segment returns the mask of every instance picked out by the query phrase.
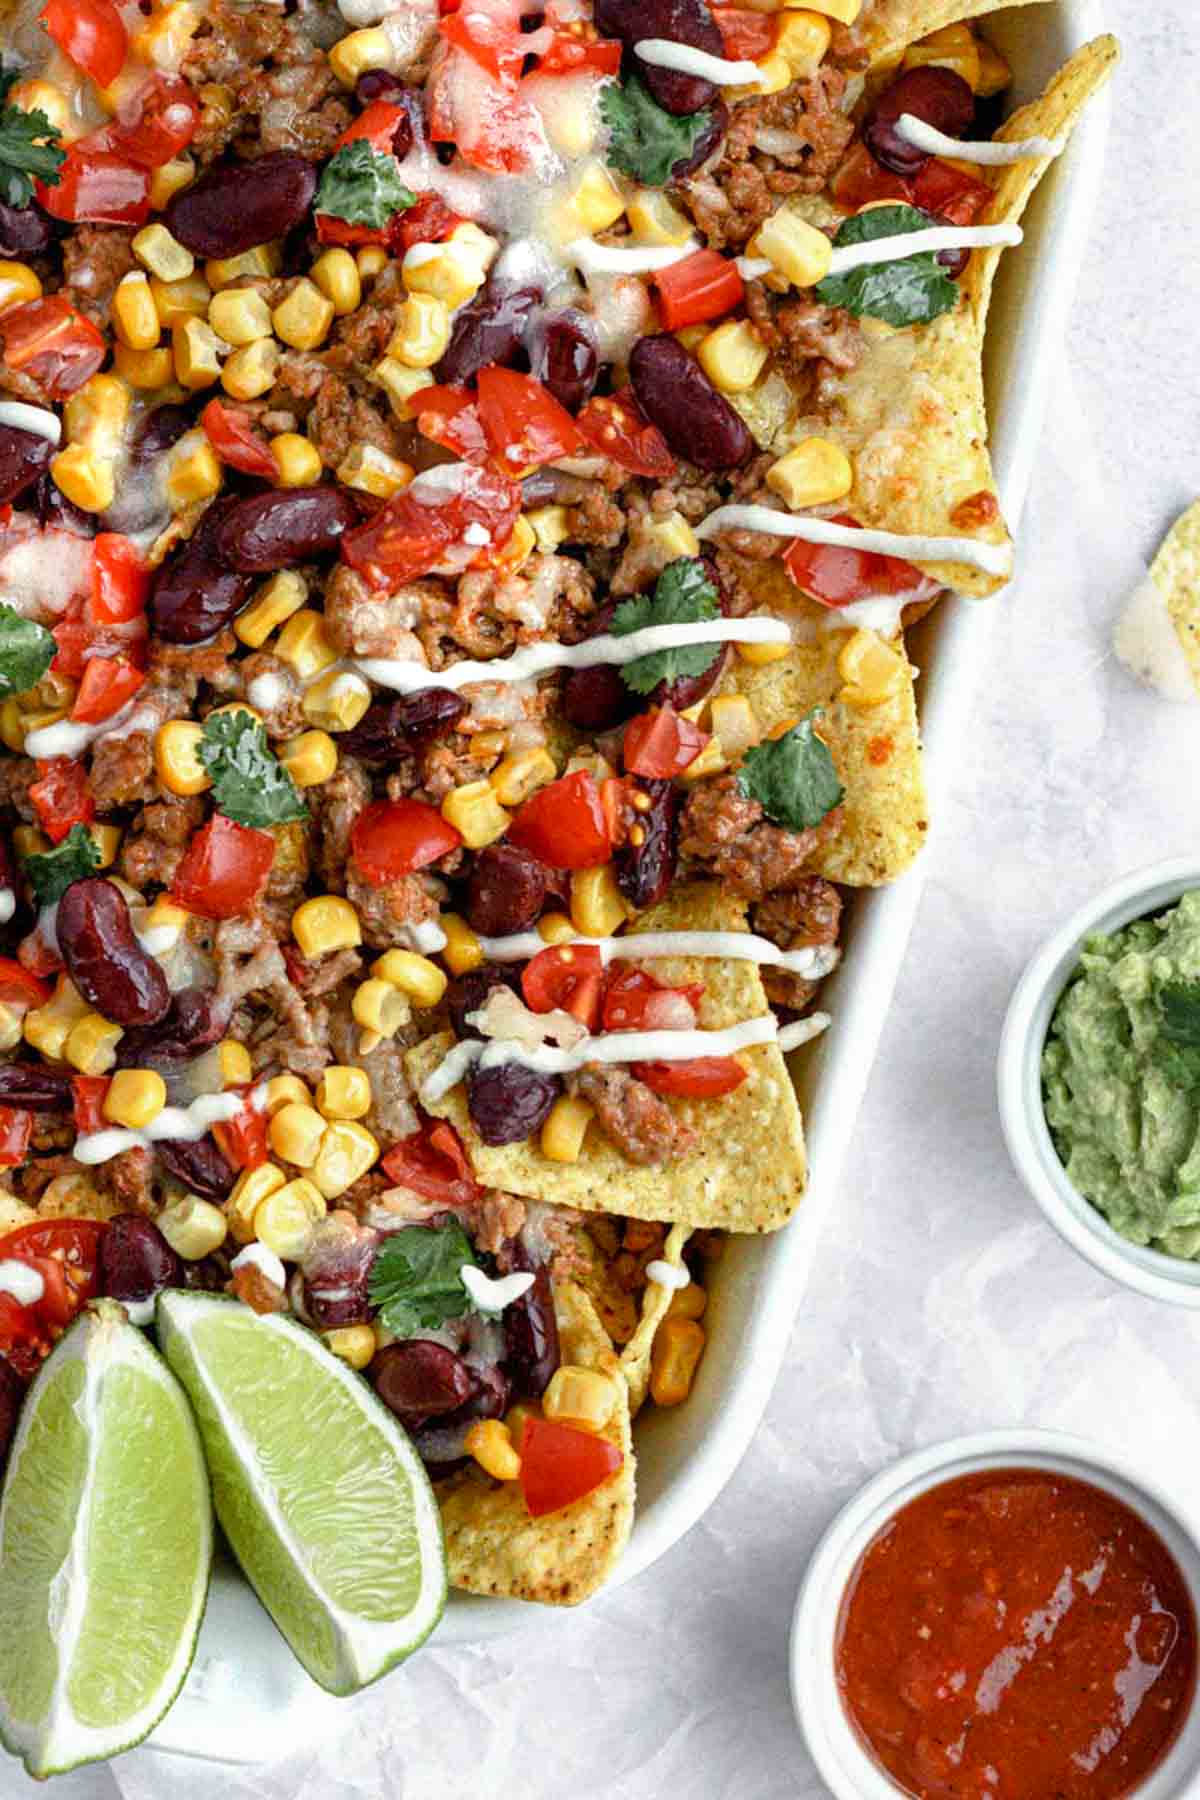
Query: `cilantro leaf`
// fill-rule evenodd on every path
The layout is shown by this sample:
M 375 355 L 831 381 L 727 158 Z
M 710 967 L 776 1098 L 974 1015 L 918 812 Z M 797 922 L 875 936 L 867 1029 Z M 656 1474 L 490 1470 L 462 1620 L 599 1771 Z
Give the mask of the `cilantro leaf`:
M 0 603 L 0 699 L 16 694 L 24 693 L 37 684 L 48 669 L 57 651 L 57 645 L 50 631 L 34 621 L 24 617 L 8 604 Z
M 212 714 L 206 719 L 198 757 L 213 781 L 213 795 L 217 810 L 238 824 L 261 828 L 308 816 L 291 777 L 269 749 L 264 726 L 248 712 L 240 710 Z
M 790 830 L 800 831 L 816 827 L 842 800 L 844 791 L 837 777 L 829 748 L 815 732 L 814 721 L 820 714 L 813 711 L 781 738 L 766 741 L 747 751 L 737 775 L 738 788 L 744 797 L 758 800 L 768 818 Z
M 370 1269 L 368 1288 L 370 1304 L 378 1309 L 383 1324 L 400 1338 L 418 1335 L 422 1329 L 435 1329 L 470 1310 L 472 1302 L 459 1273 L 464 1264 L 477 1266 L 473 1249 L 459 1222 L 455 1221 L 439 1226 L 407 1226 L 385 1238 Z
M 99 848 L 85 826 L 76 823 L 63 841 L 49 851 L 32 854 L 24 859 L 23 869 L 33 891 L 35 902 L 39 907 L 50 905 L 58 901 L 73 882 L 91 875 L 98 869 L 100 858 Z
M 65 159 L 58 134 L 47 115 L 40 109 L 28 111 L 6 103 L 9 91 L 18 77 L 18 70 L 12 69 L 0 72 L 0 200 L 17 208 L 27 206 L 34 196 L 33 177 L 50 186 L 59 185 L 61 166 Z
M 416 204 L 416 196 L 401 182 L 395 158 L 388 153 L 375 151 L 366 139 L 356 139 L 336 152 L 323 171 L 314 202 L 315 211 L 375 229 L 383 228 L 397 211 L 405 210 Z
M 621 603 L 612 619 L 611 630 L 614 635 L 626 635 L 651 626 L 699 622 L 720 616 L 719 595 L 700 559 L 680 558 L 668 565 L 657 580 L 653 593 L 640 595 Z M 624 684 L 637 694 L 649 694 L 660 682 L 703 675 L 721 653 L 721 646 L 712 642 L 655 651 L 619 667 Z
M 683 115 L 672 115 L 659 105 L 641 79 L 635 74 L 623 83 L 606 83 L 600 93 L 601 116 L 610 133 L 607 151 L 608 163 L 647 185 L 662 186 L 670 179 L 674 165 L 690 157 L 703 134 L 709 130 L 714 116 L 710 108 Z
M 1157 986 L 1156 996 L 1162 1016 L 1162 1033 L 1170 1043 L 1188 1048 L 1200 1048 L 1200 979 L 1168 981 Z
M 857 317 L 868 314 L 897 327 L 928 322 L 956 307 L 959 289 L 933 252 L 925 251 L 899 261 L 871 264 L 842 274 L 828 276 L 814 288 L 816 298 L 828 306 L 843 307 Z M 834 239 L 835 249 L 927 229 L 935 221 L 916 208 L 901 204 L 877 207 L 844 220 Z

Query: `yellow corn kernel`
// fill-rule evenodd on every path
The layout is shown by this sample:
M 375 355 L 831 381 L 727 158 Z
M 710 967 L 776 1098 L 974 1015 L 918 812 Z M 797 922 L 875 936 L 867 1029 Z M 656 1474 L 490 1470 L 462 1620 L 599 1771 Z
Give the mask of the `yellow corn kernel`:
M 176 377 L 181 386 L 196 391 L 213 385 L 221 375 L 221 342 L 208 324 L 200 318 L 189 317 L 176 323 L 172 328 L 172 354 Z
M 674 1290 L 669 1303 L 666 1316 L 697 1320 L 702 1317 L 707 1307 L 708 1297 L 706 1289 L 695 1281 L 691 1281 L 685 1288 Z
M 378 1158 L 380 1151 L 379 1143 L 368 1129 L 360 1123 L 346 1118 L 329 1122 L 322 1138 L 319 1150 L 311 1171 L 311 1177 L 324 1199 L 331 1200 L 343 1194 L 368 1172 Z
M 264 1108 L 269 1118 L 289 1103 L 307 1104 L 311 1102 L 311 1093 L 303 1080 L 289 1071 L 268 1080 L 264 1100 Z
M 164 224 L 156 222 L 146 226 L 133 237 L 131 247 L 138 261 L 160 285 L 172 289 L 194 277 L 195 260 L 191 251 L 177 241 Z M 207 285 L 197 276 L 183 295 L 170 295 L 181 306 L 185 297 L 197 298 Z M 205 290 L 202 305 L 192 305 L 187 310 L 204 312 L 209 297 Z M 160 309 L 160 319 L 165 326 L 174 323 L 173 318 L 164 317 Z M 158 305 L 158 293 L 154 297 Z
M 497 1481 L 505 1482 L 518 1480 L 521 1470 L 521 1461 L 506 1424 L 498 1419 L 478 1420 L 468 1428 L 464 1441 L 464 1447 L 483 1471 Z
M 284 1260 L 298 1261 L 310 1243 L 315 1226 L 326 1213 L 324 1201 L 310 1180 L 299 1178 L 274 1191 L 261 1203 L 253 1219 L 256 1240 Z
M 553 554 L 568 538 L 570 528 L 567 509 L 560 505 L 547 505 L 530 511 L 522 515 L 533 531 L 537 547 L 542 553 Z
M 408 291 L 431 294 L 442 300 L 452 309 L 472 298 L 482 285 L 487 271 L 497 252 L 498 242 L 469 221 L 455 228 L 448 240 L 435 247 L 435 255 L 413 261 L 409 252 L 402 269 L 403 282 Z
M 51 460 L 50 471 L 56 485 L 76 506 L 89 513 L 103 512 L 112 505 L 115 494 L 115 466 L 112 459 L 103 457 L 84 445 L 72 444 L 61 451 Z
M 747 696 L 734 694 L 717 696 L 710 703 L 710 720 L 712 733 L 719 741 L 726 756 L 731 758 L 758 743 L 761 736 L 761 727 Z
M 766 485 L 794 510 L 826 505 L 845 497 L 853 486 L 853 469 L 849 458 L 841 446 L 828 439 L 813 436 L 804 439 L 773 464 L 766 474 Z
M 415 396 L 423 389 L 434 384 L 431 371 L 414 369 L 386 355 L 372 368 L 371 379 L 385 390 L 394 413 L 399 419 L 407 421 L 415 417 L 419 407 L 412 404 Z
M 542 746 L 532 750 L 516 752 L 504 758 L 490 774 L 489 782 L 502 805 L 512 808 L 518 806 L 535 792 L 555 779 L 556 767 L 553 759 Z
M 979 75 L 975 88 L 976 96 L 983 98 L 989 98 L 1001 92 L 1012 84 L 1012 71 L 1005 59 L 990 43 L 983 39 L 976 39 L 976 47 L 979 59 Z
M 54 1059 L 62 1059 L 71 1028 L 80 1020 L 93 1011 L 66 976 L 59 976 L 53 996 L 43 1006 L 26 1012 L 23 1027 L 24 1039 L 45 1056 Z
M 334 317 L 333 305 L 315 284 L 306 277 L 299 277 L 285 299 L 273 309 L 271 317 L 275 333 L 285 344 L 298 349 L 308 350 L 317 348 L 326 338 Z
M 321 1334 L 323 1341 L 328 1349 L 352 1368 L 359 1371 L 365 1369 L 374 1357 L 376 1350 L 375 1333 L 369 1324 L 359 1324 L 330 1329 Z
M 785 659 L 791 652 L 792 647 L 790 643 L 750 643 L 735 643 L 735 649 L 739 658 L 753 667 L 762 666 Z
M 155 1221 L 173 1251 L 185 1261 L 199 1261 L 219 1248 L 228 1234 L 227 1219 L 218 1206 L 190 1194 L 164 1208 L 158 1215 Z
M 269 1122 L 268 1137 L 272 1149 L 282 1160 L 304 1168 L 311 1167 L 315 1160 L 326 1123 L 312 1105 L 298 1102 L 289 1102 L 280 1109 Z
M 336 895 L 325 895 L 304 901 L 292 914 L 291 923 L 292 934 L 306 957 L 316 957 L 334 951 L 358 946 L 362 940 L 361 927 L 357 912 L 348 900 Z
M 351 1066 L 332 1065 L 326 1068 L 321 1078 L 316 1095 L 316 1107 L 327 1120 L 355 1120 L 366 1116 L 372 1105 L 372 1091 L 369 1077 L 363 1069 Z
M 595 1370 L 563 1363 L 555 1371 L 544 1393 L 542 1402 L 544 1416 L 548 1419 L 593 1432 L 600 1432 L 610 1419 L 617 1402 L 617 1390 L 611 1378 Z
M 8 260 L 0 260 L 0 312 L 14 306 L 40 298 L 43 291 L 41 280 L 33 270 L 21 262 Z
M 201 431 L 189 433 L 174 446 L 169 454 L 166 487 L 168 501 L 173 511 L 178 512 L 219 492 L 223 482 L 222 466 L 207 436 Z
M 128 421 L 132 397 L 130 391 L 118 377 L 110 374 L 96 374 L 66 400 L 63 410 L 64 432 L 70 443 L 86 445 L 101 455 L 112 455 L 120 448 Z
M 779 18 L 773 54 L 782 58 L 788 65 L 794 79 L 811 79 L 816 73 L 829 48 L 831 33 L 828 18 L 818 11 L 806 10 L 788 10 Z
M 679 329 L 673 334 L 676 338 L 690 353 L 695 354 L 700 345 L 709 334 L 709 325 L 697 323 L 692 325 L 687 325 Z
M 22 753 L 27 728 L 23 720 L 21 708 L 16 696 L 10 696 L 0 704 L 0 739 L 7 748 L 18 754 Z M 32 830 L 26 827 L 17 829 Z
M 843 24 L 853 24 L 861 11 L 862 0 L 805 0 L 805 7 Z
M 312 266 L 312 279 L 332 305 L 336 316 L 345 316 L 355 311 L 361 303 L 361 280 L 359 270 L 351 253 L 345 248 L 335 247 L 325 251 Z
M 178 74 L 191 41 L 200 25 L 200 14 L 188 0 L 175 0 L 174 4 L 157 8 L 133 38 L 131 47 L 137 56 L 162 71 Z
M 366 245 L 355 252 L 355 265 L 362 282 L 372 281 L 379 276 L 388 265 L 390 259 L 387 252 L 381 245 Z
M 396 326 L 388 345 L 386 354 L 413 368 L 429 368 L 440 360 L 449 342 L 450 330 L 450 310 L 444 301 L 429 293 L 413 292 L 396 311 Z
M 944 26 L 908 48 L 903 57 L 902 67 L 906 69 L 932 65 L 948 68 L 962 77 L 974 91 L 978 89 L 981 77 L 981 64 L 978 42 L 967 23 Z
M 218 1064 L 223 1084 L 227 1087 L 249 1084 L 253 1076 L 253 1067 L 249 1052 L 243 1044 L 232 1039 L 225 1039 L 218 1046 Z
M 337 479 L 341 484 L 386 499 L 407 487 L 413 479 L 414 471 L 411 465 L 386 453 L 373 445 L 364 443 L 353 446 L 336 469 Z
M 162 330 L 146 274 L 138 269 L 126 274 L 118 284 L 111 302 L 114 332 L 120 343 L 133 350 L 149 350 L 159 343 Z
M 311 680 L 338 660 L 338 651 L 326 635 L 324 615 L 306 608 L 290 617 L 280 633 L 275 646 L 275 654 L 292 669 L 302 681 Z
M 609 936 L 628 918 L 628 909 L 617 885 L 612 865 L 607 864 L 596 867 L 575 870 L 572 875 L 570 901 L 571 918 L 578 934 L 597 938 Z
M 122 836 L 122 829 L 115 824 L 93 823 L 88 825 L 87 829 L 97 850 L 99 860 L 96 866 L 102 870 L 110 867 L 115 860 Z
M 276 1164 L 267 1162 L 254 1169 L 243 1171 L 237 1179 L 225 1204 L 230 1233 L 238 1243 L 247 1244 L 253 1240 L 254 1232 L 253 1220 L 258 1207 L 267 1196 L 282 1187 L 287 1179 L 284 1173 Z
M 696 353 L 701 366 L 714 385 L 723 393 L 744 393 L 754 386 L 767 360 L 768 349 L 755 327 L 747 320 L 727 320 L 706 334 Z
M 337 769 L 340 754 L 334 741 L 324 730 L 310 730 L 286 742 L 279 751 L 279 759 L 297 787 L 302 788 L 317 786 L 330 779 Z
M 218 336 L 234 347 L 242 347 L 271 336 L 272 323 L 270 310 L 263 296 L 251 287 L 215 291 L 208 307 L 208 321 Z
M 764 222 L 747 247 L 750 256 L 767 258 L 776 270 L 797 287 L 811 287 L 828 275 L 832 257 L 832 242 L 826 235 L 784 205 Z
M 310 724 L 330 732 L 349 731 L 360 722 L 370 705 L 371 691 L 368 683 L 360 676 L 351 671 L 332 671 L 306 688 L 301 703 L 304 716 Z
M 96 1012 L 89 1012 L 71 1028 L 64 1045 L 65 1060 L 80 1073 L 91 1076 L 105 1075 L 115 1066 L 116 1048 L 123 1034 L 122 1028 Z
M 187 154 L 170 160 L 152 172 L 149 196 L 152 209 L 158 211 L 164 210 L 172 197 L 190 185 L 195 178 L 196 169 L 194 159 Z
M 152 391 L 166 386 L 174 380 L 174 366 L 170 348 L 166 345 L 143 351 L 133 351 L 117 342 L 113 349 L 115 372 L 131 387 L 140 391 Z
M 603 162 L 593 158 L 586 162 L 569 197 L 557 210 L 552 226 L 563 242 L 592 235 L 613 225 L 625 213 L 625 199 Z
M 369 70 L 376 69 L 396 72 L 400 66 L 396 51 L 387 33 L 381 27 L 371 27 L 351 32 L 332 46 L 328 53 L 329 66 L 339 83 L 348 88 L 352 88 L 360 76 Z
M 692 784 L 709 776 L 720 772 L 728 766 L 728 760 L 719 739 L 713 736 L 698 755 L 683 772 L 681 778 L 687 784 Z
M 670 201 L 661 189 L 641 188 L 626 204 L 626 214 L 633 237 L 641 245 L 677 247 L 689 242 L 693 229 L 691 223 Z
M 261 589 L 251 606 L 235 620 L 234 631 L 239 640 L 251 648 L 260 648 L 275 629 L 301 610 L 309 593 L 304 578 L 293 569 L 277 572 Z
M 18 857 L 22 860 L 32 855 L 45 853 L 51 846 L 49 838 L 37 828 L 26 825 L 14 826 L 11 834 L 14 849 Z
M 191 916 L 186 910 L 167 899 L 165 895 L 159 897 L 147 910 L 142 923 L 146 930 L 165 928 L 171 929 L 178 933 L 186 929 Z
M 113 1076 L 103 1101 L 102 1110 L 105 1119 L 116 1125 L 136 1130 L 149 1123 L 162 1111 L 167 1099 L 165 1080 L 158 1072 L 146 1069 L 121 1069 Z
M 156 772 L 161 783 L 169 792 L 182 796 L 202 793 L 212 786 L 212 779 L 200 759 L 199 748 L 205 731 L 199 723 L 186 720 L 172 720 L 160 726 L 155 736 L 154 755 Z
M 277 467 L 277 484 L 285 488 L 311 485 L 319 480 L 322 470 L 321 456 L 315 445 L 306 437 L 296 432 L 284 432 L 271 437 L 268 447 Z
M 481 966 L 484 960 L 483 948 L 476 934 L 460 916 L 450 913 L 441 914 L 439 921 L 447 940 L 441 952 L 445 965 L 454 976 L 467 973 Z
M 466 846 L 471 849 L 482 848 L 503 836 L 510 822 L 510 815 L 501 805 L 488 780 L 478 780 L 452 790 L 442 802 L 441 814 L 461 835 Z
M 244 277 L 267 278 L 277 275 L 282 265 L 282 252 L 278 242 L 266 242 L 231 257 L 206 261 L 204 271 L 206 280 L 214 291 L 228 287 Z
M 650 1393 L 656 1405 L 665 1406 L 679 1405 L 690 1393 L 696 1369 L 705 1346 L 706 1335 L 702 1326 L 690 1317 L 665 1317 L 654 1337 L 651 1353 Z
M 367 1032 L 376 1034 L 376 1039 L 393 1036 L 395 1032 L 411 1020 L 411 1005 L 406 996 L 390 982 L 373 977 L 359 984 L 352 998 L 352 1013 L 355 1020 Z
M 837 660 L 839 673 L 846 684 L 838 697 L 845 703 L 858 709 L 866 709 L 879 705 L 899 692 L 907 679 L 907 664 L 903 653 L 887 643 L 874 631 L 860 628 L 854 632 L 843 646 Z
M 18 1008 L 6 1003 L 0 1003 L 0 1050 L 12 1050 L 22 1041 L 23 1012 Z M 0 1228 L 5 1223 L 0 1217 Z
M 192 320 L 204 322 L 211 296 L 207 283 L 197 273 L 168 283 L 152 276 L 150 280 L 150 288 L 160 322 L 164 328 L 173 331 L 178 326 Z
M 579 1159 L 588 1127 L 595 1112 L 590 1103 L 575 1096 L 562 1095 L 555 1102 L 543 1125 L 540 1136 L 541 1153 L 550 1160 L 561 1163 L 574 1163 Z
M 259 398 L 273 387 L 277 379 L 280 361 L 280 349 L 273 339 L 262 339 L 234 351 L 227 359 L 221 373 L 221 385 L 232 398 L 242 400 Z
M 415 952 L 401 949 L 392 949 L 376 960 L 372 967 L 372 975 L 389 982 L 407 996 L 416 1007 L 429 1008 L 438 1005 L 446 989 L 447 979 L 445 972 L 432 960 Z
M 25 112 L 41 111 L 49 120 L 55 132 L 66 141 L 81 134 L 73 119 L 68 95 L 59 84 L 39 79 L 29 79 L 15 83 L 6 95 L 7 103 Z
M 546 943 L 554 945 L 570 942 L 579 935 L 571 919 L 564 913 L 551 913 L 545 915 L 538 921 L 536 929 Z

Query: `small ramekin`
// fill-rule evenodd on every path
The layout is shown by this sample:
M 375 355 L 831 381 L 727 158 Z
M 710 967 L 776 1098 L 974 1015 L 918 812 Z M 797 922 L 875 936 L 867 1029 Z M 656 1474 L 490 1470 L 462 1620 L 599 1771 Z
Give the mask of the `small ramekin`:
M 1044 1114 L 1041 1068 L 1042 1054 L 1055 1006 L 1076 964 L 1083 939 L 1094 932 L 1115 932 L 1137 919 L 1164 912 L 1187 892 L 1200 887 L 1200 859 L 1166 861 L 1128 874 L 1078 909 L 1050 937 L 1030 962 L 1014 993 L 1002 1031 L 998 1062 L 998 1099 L 1003 1132 L 1015 1169 L 1053 1227 L 1079 1254 L 1111 1278 L 1147 1296 L 1185 1307 L 1200 1308 L 1200 1264 L 1137 1246 L 1124 1239 L 1071 1183 L 1055 1148 Z
M 856 1564 L 879 1532 L 901 1508 L 943 1482 L 992 1470 L 1033 1468 L 1081 1479 L 1114 1495 L 1138 1514 L 1159 1536 L 1176 1559 L 1200 1619 L 1200 1524 L 1128 1460 L 1073 1434 L 1015 1428 L 968 1436 L 914 1453 L 881 1472 L 851 1500 L 833 1522 L 811 1557 L 797 1601 L 790 1642 L 790 1674 L 793 1702 L 806 1745 L 834 1800 L 895 1800 L 904 1793 L 869 1754 L 843 1708 L 835 1668 L 837 1629 L 843 1597 Z M 1128 1798 L 1136 1800 L 1195 1800 L 1197 1773 L 1200 1768 L 1200 1706 L 1194 1693 L 1188 1716 L 1168 1756 Z

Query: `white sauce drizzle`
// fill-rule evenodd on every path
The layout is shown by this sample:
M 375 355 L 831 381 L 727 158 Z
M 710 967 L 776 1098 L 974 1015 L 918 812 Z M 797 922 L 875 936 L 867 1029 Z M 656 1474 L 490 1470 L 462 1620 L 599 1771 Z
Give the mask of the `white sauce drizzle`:
M 0 1259 L 0 1293 L 8 1294 L 20 1304 L 26 1306 L 36 1305 L 43 1298 L 45 1290 L 44 1279 L 38 1270 L 17 1259 Z
M 75 1160 L 86 1165 L 96 1165 L 107 1161 L 125 1150 L 139 1146 L 148 1148 L 156 1141 L 198 1141 L 214 1123 L 233 1119 L 242 1109 L 243 1102 L 240 1093 L 201 1095 L 185 1107 L 166 1106 L 148 1125 L 136 1130 L 116 1127 L 80 1136 L 74 1146 Z
M 914 146 L 931 154 L 951 157 L 983 166 L 1004 167 L 1032 158 L 1057 158 L 1065 147 L 1066 139 L 1035 136 L 1029 139 L 1009 142 L 997 141 L 958 140 L 944 134 L 933 126 L 913 115 L 902 113 L 896 123 L 896 132 Z
M 247 699 L 252 706 L 263 712 L 270 712 L 280 704 L 287 692 L 281 676 L 267 670 L 251 680 L 246 691 Z
M 640 274 L 653 272 L 669 267 L 691 255 L 699 246 L 693 237 L 681 246 L 625 248 L 599 244 L 590 238 L 579 238 L 568 244 L 564 253 L 586 275 L 610 273 Z
M 902 534 L 843 526 L 826 519 L 791 513 L 757 504 L 732 504 L 717 508 L 696 527 L 696 535 L 702 539 L 715 537 L 723 531 L 745 529 L 783 537 L 874 552 L 916 562 L 959 561 L 990 574 L 1005 576 L 1011 572 L 1012 552 L 1010 544 L 986 544 L 970 538 Z
M 401 928 L 408 947 L 422 954 L 429 955 L 443 950 L 448 942 L 446 933 L 435 920 L 424 920 L 407 924 Z
M 809 979 L 820 979 L 835 969 L 841 957 L 835 946 L 809 946 L 787 952 L 767 939 L 752 933 L 692 931 L 682 930 L 640 933 L 598 940 L 580 936 L 556 947 L 590 947 L 599 951 L 602 968 L 617 960 L 636 960 L 691 956 L 746 961 L 782 968 Z M 536 931 L 497 937 L 480 936 L 479 941 L 489 961 L 504 962 L 525 960 L 550 946 Z
M 863 267 L 902 260 L 920 253 L 950 250 L 1016 246 L 1023 241 L 1023 230 L 1013 222 L 988 226 L 970 227 L 953 225 L 931 227 L 913 232 L 835 248 L 832 254 L 829 274 L 835 276 Z
M 768 258 L 747 256 L 743 255 L 734 259 L 739 273 L 745 280 L 753 280 L 765 275 L 772 270 L 773 265 Z
M 9 887 L 0 888 L 0 923 L 8 923 L 14 915 L 16 906 L 16 899 L 14 891 Z
M 231 1270 L 249 1266 L 257 1267 L 266 1278 L 282 1289 L 286 1287 L 287 1278 L 284 1264 L 277 1254 L 261 1243 L 255 1242 L 243 1248 L 230 1262 Z
M 671 40 L 660 38 L 648 38 L 635 42 L 634 53 L 646 63 L 706 79 L 716 85 L 734 86 L 757 82 L 762 72 L 757 64 L 748 60 L 729 60 Z
M 128 736 L 137 731 L 154 731 L 161 721 L 157 710 L 138 707 L 136 697 L 109 719 L 93 724 L 86 724 L 67 719 L 31 731 L 25 738 L 25 753 L 36 758 L 51 758 L 59 756 L 76 756 L 100 739 Z
M 645 1273 L 648 1280 L 671 1291 L 681 1291 L 691 1284 L 690 1272 L 685 1267 L 672 1264 L 660 1259 L 655 1259 L 646 1265 Z
M 60 442 L 62 431 L 61 423 L 54 413 L 42 408 L 16 401 L 0 401 L 0 424 L 28 432 L 46 439 L 56 446 Z
M 492 1278 L 476 1266 L 468 1264 L 460 1267 L 460 1277 L 476 1310 L 491 1315 L 499 1315 L 509 1305 L 524 1295 L 534 1283 L 535 1275 L 531 1272 L 515 1272 L 501 1278 Z

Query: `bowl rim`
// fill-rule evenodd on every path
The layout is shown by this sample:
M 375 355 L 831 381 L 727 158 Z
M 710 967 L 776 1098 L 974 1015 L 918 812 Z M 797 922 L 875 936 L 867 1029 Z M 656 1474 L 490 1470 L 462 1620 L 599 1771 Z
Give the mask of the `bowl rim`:
M 836 1681 L 834 1645 L 843 1596 L 856 1563 L 881 1529 L 904 1505 L 949 1480 L 994 1469 L 1039 1468 L 1089 1482 L 1123 1501 L 1163 1540 L 1181 1571 L 1200 1622 L 1200 1514 L 1145 1474 L 1132 1457 L 1078 1434 L 1032 1427 L 1018 1427 L 960 1436 L 913 1452 L 884 1468 L 852 1496 L 829 1524 L 809 1559 L 794 1611 L 788 1653 L 791 1698 L 802 1738 L 834 1800 L 906 1800 L 906 1795 L 870 1754 L 845 1713 Z M 1185 1800 L 1194 1793 L 1200 1761 L 1200 1679 L 1181 1729 L 1169 1753 L 1127 1800 Z
M 1015 1170 L 1053 1228 L 1078 1254 L 1112 1279 L 1149 1298 L 1190 1309 L 1200 1309 L 1200 1264 L 1132 1244 L 1120 1235 L 1071 1182 L 1055 1148 L 1044 1114 L 1040 1062 L 1054 1009 L 1077 963 L 1083 939 L 1094 932 L 1118 930 L 1138 919 L 1162 913 L 1189 891 L 1200 889 L 1200 857 L 1172 858 L 1130 871 L 1086 901 L 1052 932 L 1029 962 L 1012 995 L 1002 1029 L 997 1064 L 997 1094 L 1002 1131 Z

